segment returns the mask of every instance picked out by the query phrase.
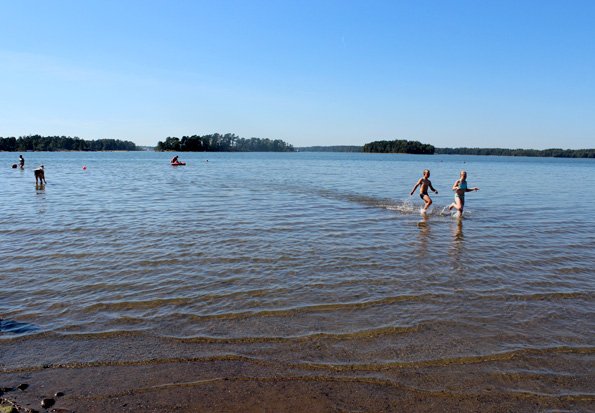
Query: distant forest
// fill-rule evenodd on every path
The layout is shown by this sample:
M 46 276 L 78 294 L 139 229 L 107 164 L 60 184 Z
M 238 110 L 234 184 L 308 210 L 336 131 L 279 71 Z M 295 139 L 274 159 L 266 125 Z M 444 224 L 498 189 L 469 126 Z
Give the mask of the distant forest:
M 338 145 L 334 146 L 319 146 L 301 147 L 297 148 L 298 151 L 305 152 L 362 152 L 364 147 L 360 146 Z
M 168 137 L 164 142 L 159 141 L 156 148 L 157 151 L 196 152 L 294 152 L 293 146 L 279 139 L 274 140 L 258 138 L 242 138 L 230 133 L 223 135 L 216 133 L 214 134 L 200 136 L 196 135 L 190 136 L 184 136 L 180 139 L 176 137 Z
M 434 154 L 435 150 L 434 146 L 427 144 L 423 144 L 418 141 L 400 140 L 394 140 L 390 141 L 384 140 L 367 143 L 363 147 L 363 152 L 374 153 L 394 153 L 417 154 Z
M 385 140 L 369 142 L 363 146 L 349 146 L 345 145 L 331 146 L 320 146 L 304 147 L 298 148 L 299 151 L 322 152 L 357 152 L 380 153 L 435 154 L 485 155 L 502 156 L 550 157 L 563 158 L 595 158 L 595 149 L 580 149 L 576 150 L 566 149 L 547 149 L 543 150 L 525 149 L 483 148 L 436 148 L 431 145 L 421 143 L 417 141 L 399 140 L 389 141 Z
M 4 138 L 0 137 L 0 151 L 18 152 L 35 151 L 130 151 L 134 151 L 138 149 L 133 142 L 113 139 L 85 140 L 76 137 L 54 136 L 48 136 L 32 135 L 17 138 L 13 137 Z
M 595 149 L 581 149 L 577 150 L 563 149 L 547 149 L 543 150 L 525 149 L 484 148 L 435 148 L 435 154 L 451 154 L 474 155 L 516 156 L 537 157 L 575 158 L 595 158 Z

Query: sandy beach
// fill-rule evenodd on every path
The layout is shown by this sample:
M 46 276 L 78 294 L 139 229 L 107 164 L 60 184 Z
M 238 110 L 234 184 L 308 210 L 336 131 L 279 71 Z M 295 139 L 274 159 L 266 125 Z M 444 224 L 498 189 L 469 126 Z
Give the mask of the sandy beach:
M 2 400 L 17 407 L 17 412 L 42 411 L 41 400 L 51 398 L 56 402 L 49 410 L 56 412 L 365 412 L 392 411 L 428 412 L 487 411 L 590 411 L 595 401 L 589 393 L 591 383 L 589 377 L 595 369 L 592 350 L 562 348 L 548 352 L 520 351 L 488 357 L 452 359 L 438 362 L 400 363 L 381 367 L 360 365 L 328 366 L 312 363 L 294 363 L 269 356 L 282 348 L 284 354 L 303 343 L 280 343 L 274 344 L 209 342 L 201 340 L 169 340 L 132 334 L 127 336 L 73 339 L 49 336 L 1 344 L 2 364 L 0 385 L 3 389 Z M 505 373 L 512 370 L 531 369 L 539 365 L 544 374 L 531 377 Z M 330 343 L 321 341 L 307 344 L 313 357 Z M 548 378 L 547 369 L 573 371 L 564 381 L 560 376 Z M 542 386 L 561 388 L 558 396 L 539 394 Z M 153 350 L 151 359 L 135 358 L 135 352 Z M 235 353 L 240 347 L 254 351 L 253 356 L 242 356 Z M 27 384 L 25 391 L 16 389 L 21 384 Z

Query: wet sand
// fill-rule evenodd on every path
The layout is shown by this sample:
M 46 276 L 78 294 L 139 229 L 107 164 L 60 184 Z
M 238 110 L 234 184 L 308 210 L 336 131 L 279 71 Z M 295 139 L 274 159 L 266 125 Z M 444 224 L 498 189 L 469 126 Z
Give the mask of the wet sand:
M 0 344 L 1 363 L 0 386 L 5 388 L 2 399 L 20 407 L 18 411 L 41 410 L 40 400 L 51 396 L 57 403 L 51 408 L 58 412 L 279 412 L 367 412 L 390 411 L 431 412 L 440 411 L 594 411 L 595 401 L 592 392 L 595 367 L 595 358 L 592 349 L 562 348 L 545 351 L 518 351 L 495 356 L 379 365 L 324 365 L 313 363 L 296 363 L 270 356 L 275 346 L 268 343 L 227 343 L 190 340 L 174 340 L 130 334 L 125 336 L 77 337 L 42 336 L 33 340 L 14 340 Z M 322 341 L 305 346 L 312 357 L 327 344 Z M 283 355 L 298 343 L 280 343 Z M 29 384 L 26 390 L 10 390 L 22 383 Z M 52 397 L 62 391 L 64 396 Z M 565 375 L 561 371 L 574 372 Z

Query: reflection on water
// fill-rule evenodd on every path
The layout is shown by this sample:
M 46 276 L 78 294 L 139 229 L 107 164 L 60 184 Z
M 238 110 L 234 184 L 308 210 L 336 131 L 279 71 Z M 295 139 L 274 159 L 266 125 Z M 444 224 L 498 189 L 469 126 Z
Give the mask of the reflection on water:
M 428 249 L 431 242 L 431 226 L 429 220 L 428 214 L 423 213 L 425 214 L 421 214 L 421 220 L 417 224 L 419 231 L 418 235 L 419 241 L 419 247 L 417 251 L 418 258 L 421 263 L 430 258 L 428 254 Z
M 453 264 L 452 267 L 454 272 L 460 274 L 461 272 L 465 273 L 466 269 L 466 265 L 464 261 L 463 252 L 464 246 L 463 223 L 463 217 L 456 216 L 452 218 L 454 222 L 453 221 L 450 225 L 452 232 L 452 240 L 451 255 Z
M 37 184 L 36 182 L 35 186 L 37 202 L 35 204 L 36 210 L 38 214 L 45 214 L 47 211 L 47 206 L 48 208 L 46 193 L 45 188 L 45 184 Z
M 461 217 L 457 217 L 456 220 L 456 224 L 454 234 L 454 240 L 459 243 L 461 243 L 462 242 L 464 237 L 463 232 L 463 218 Z
M 542 187 L 564 188 L 572 194 L 584 187 L 595 187 L 595 162 L 469 157 L 466 167 L 482 190 L 468 200 L 469 218 L 457 219 L 439 214 L 451 201 L 451 194 L 434 197 L 433 212 L 419 217 L 419 204 L 408 199 L 409 182 L 425 168 L 432 169 L 433 186 L 445 195 L 461 168 L 462 157 L 369 156 L 365 154 L 209 154 L 210 163 L 203 162 L 204 154 L 188 154 L 186 168 L 170 168 L 168 153 L 43 154 L 43 163 L 52 169 L 51 187 L 35 186 L 31 171 L 0 170 L 0 191 L 9 201 L 0 204 L 0 273 L 4 277 L 0 297 L 0 317 L 37 326 L 37 332 L 69 333 L 122 334 L 134 331 L 173 340 L 200 340 L 225 346 L 242 343 L 232 352 L 265 359 L 271 358 L 338 370 L 344 367 L 376 372 L 405 363 L 482 363 L 519 351 L 530 351 L 534 357 L 559 357 L 560 349 L 582 349 L 573 356 L 577 366 L 592 354 L 595 309 L 592 270 L 595 259 L 595 200 L 590 192 L 579 198 L 556 191 L 546 194 L 533 187 L 511 188 L 505 184 L 511 174 L 543 177 Z M 584 212 L 580 221 L 549 206 L 561 203 Z M 0 340 L 34 334 L 27 330 L 2 330 Z M 551 375 L 563 377 L 561 364 L 552 362 Z M 563 367 L 580 379 L 578 368 Z M 144 171 L 132 180 L 130 171 Z M 9 160 L 10 154 L 0 154 L 0 160 Z M 512 365 L 510 375 L 521 373 Z M 574 176 L 585 177 L 579 186 Z M 555 393 L 554 386 L 541 391 Z

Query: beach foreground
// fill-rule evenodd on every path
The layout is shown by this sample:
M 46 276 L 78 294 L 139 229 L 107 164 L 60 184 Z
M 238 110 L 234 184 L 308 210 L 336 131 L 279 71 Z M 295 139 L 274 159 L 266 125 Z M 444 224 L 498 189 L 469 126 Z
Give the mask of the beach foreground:
M 546 352 L 520 351 L 488 357 L 467 358 L 387 365 L 377 368 L 373 365 L 326 366 L 313 363 L 296 363 L 269 356 L 282 347 L 284 354 L 299 342 L 264 346 L 260 343 L 242 343 L 241 348 L 255 351 L 253 356 L 237 355 L 239 345 L 234 343 L 212 343 L 193 340 L 169 340 L 132 334 L 127 336 L 93 338 L 41 337 L 34 340 L 18 340 L 0 345 L 3 363 L 0 384 L 5 390 L 2 399 L 15 405 L 22 412 L 32 409 L 43 411 L 39 402 L 46 397 L 56 400 L 55 412 L 221 412 L 240 411 L 245 412 L 414 411 L 522 411 L 526 412 L 550 410 L 587 411 L 593 408 L 595 401 L 590 392 L 595 362 L 591 349 L 560 348 Z M 323 340 L 306 344 L 312 357 L 319 356 L 330 343 Z M 152 354 L 150 359 L 134 357 L 137 352 Z M 533 374 L 510 374 L 506 372 L 524 370 Z M 23 383 L 29 386 L 22 391 L 15 388 Z M 566 376 L 559 374 L 562 370 L 574 373 Z M 547 388 L 549 394 L 542 393 L 541 388 Z M 58 391 L 65 395 L 53 397 Z M 547 371 L 558 371 L 551 376 Z

